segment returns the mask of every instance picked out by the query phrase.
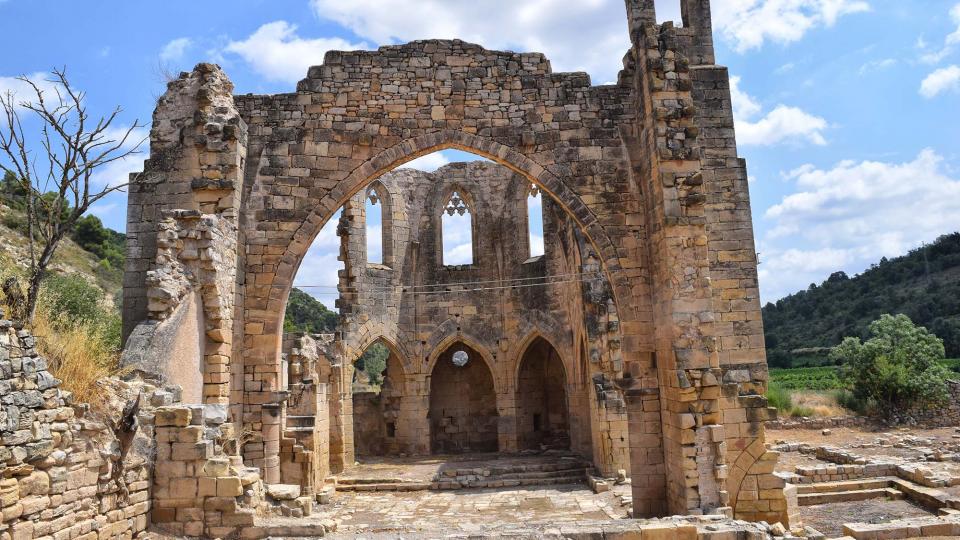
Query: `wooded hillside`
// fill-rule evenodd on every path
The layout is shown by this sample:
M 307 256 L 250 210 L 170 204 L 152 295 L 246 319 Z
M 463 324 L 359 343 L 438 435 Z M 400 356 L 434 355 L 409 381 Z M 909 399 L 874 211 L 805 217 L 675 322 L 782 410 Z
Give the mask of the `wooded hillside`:
M 917 324 L 925 327 L 943 339 L 948 357 L 960 357 L 960 232 L 941 237 L 933 243 L 911 251 L 907 255 L 889 260 L 885 258 L 861 274 L 850 278 L 843 272 L 836 272 L 820 285 L 811 284 L 809 288 L 764 306 L 762 310 L 769 364 L 774 368 L 827 364 L 827 348 L 838 345 L 845 336 L 865 337 L 868 324 L 884 313 L 905 314 Z

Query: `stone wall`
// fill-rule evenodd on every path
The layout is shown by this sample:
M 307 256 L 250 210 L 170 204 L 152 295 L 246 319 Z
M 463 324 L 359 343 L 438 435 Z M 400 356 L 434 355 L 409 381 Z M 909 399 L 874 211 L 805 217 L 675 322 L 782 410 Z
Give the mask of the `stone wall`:
M 280 357 L 284 306 L 295 275 L 314 237 L 340 206 L 345 208 L 341 228 L 358 225 L 366 188 L 396 166 L 437 149 L 456 148 L 476 152 L 516 172 L 523 192 L 534 184 L 555 202 L 557 237 L 572 240 L 544 273 L 599 271 L 605 284 L 555 288 L 539 310 L 534 292 L 510 292 L 472 314 L 473 302 L 426 303 L 405 309 L 399 289 L 377 300 L 376 313 L 416 327 L 406 346 L 383 320 L 348 308 L 360 305 L 358 282 L 395 279 L 384 269 L 352 264 L 342 276 L 346 342 L 337 354 L 331 414 L 331 456 L 353 456 L 349 365 L 370 341 L 384 337 L 414 369 L 405 369 L 413 401 L 399 413 L 414 418 L 407 441 L 424 441 L 429 426 L 416 412 L 428 410 L 429 373 L 443 351 L 460 341 L 478 351 L 492 368 L 498 395 L 498 447 L 512 451 L 516 444 L 515 396 L 509 383 L 516 372 L 506 369 L 538 331 L 561 353 L 570 388 L 572 446 L 587 449 L 601 468 L 630 461 L 637 515 L 716 512 L 775 522 L 786 508 L 772 475 L 776 454 L 764 448 L 763 422 L 772 416 L 762 395 L 767 383 L 746 170 L 736 152 L 728 73 L 715 63 L 708 0 L 682 0 L 684 27 L 657 23 L 652 1 L 626 0 L 630 46 L 616 84 L 593 86 L 583 73 L 553 73 L 543 54 L 490 51 L 461 41 L 429 40 L 365 51 L 331 51 L 290 94 L 233 96 L 230 80 L 217 66 L 202 64 L 169 85 L 154 114 L 150 159 L 129 197 L 125 321 L 128 332 L 147 317 L 148 272 L 166 266 L 168 253 L 184 261 L 191 250 L 161 250 L 157 239 L 168 234 L 164 210 L 183 210 L 217 218 L 236 239 L 236 248 L 217 265 L 216 278 L 194 284 L 205 289 L 232 280 L 235 290 L 220 289 L 225 308 L 204 338 L 204 402 L 231 405 L 231 418 L 256 436 L 244 444 L 243 457 L 271 483 L 280 480 L 285 372 Z M 475 233 L 483 266 L 507 268 L 522 245 L 517 209 L 508 206 Z M 421 285 L 462 281 L 486 274 L 479 268 L 453 268 L 391 250 L 387 259 L 393 272 L 423 268 Z M 410 206 L 390 212 L 390 235 L 408 234 L 426 248 L 433 238 L 409 232 L 434 216 L 412 217 Z M 473 315 L 488 319 L 469 335 L 458 322 Z M 478 213 L 495 206 L 480 204 L 481 190 L 472 190 Z M 530 315 L 498 319 L 490 311 Z M 520 268 L 539 276 L 537 263 Z M 551 320 L 557 307 L 567 314 Z M 499 244 L 501 253 L 483 252 Z
M 922 425 L 928 427 L 945 427 L 960 426 L 960 380 L 947 380 L 948 397 L 946 402 L 938 406 L 927 408 L 916 407 L 906 411 L 898 411 L 891 420 L 892 424 Z
M 609 476 L 629 466 L 624 408 L 615 406 L 620 400 L 597 399 L 593 376 L 600 375 L 608 382 L 616 377 L 617 314 L 612 302 L 609 282 L 598 267 L 595 253 L 579 228 L 553 198 L 532 186 L 528 179 L 501 165 L 487 162 L 453 163 L 430 173 L 405 168 L 387 173 L 346 203 L 338 229 L 345 268 L 341 275 L 339 306 L 342 316 L 340 346 L 346 363 L 355 360 L 373 342 L 385 343 L 390 350 L 391 413 L 397 436 L 389 439 L 390 453 L 428 454 L 438 431 L 454 433 L 458 422 L 468 431 L 466 418 L 425 422 L 428 411 L 445 395 L 458 396 L 461 391 L 436 383 L 440 371 L 449 367 L 449 355 L 459 347 L 470 347 L 490 371 L 495 410 L 482 425 L 498 439 L 487 448 L 516 452 L 524 439 L 528 448 L 539 448 L 539 435 L 532 435 L 534 414 L 540 414 L 545 425 L 554 419 L 561 443 L 591 458 Z M 452 192 L 459 194 L 463 211 L 470 214 L 473 233 L 473 264 L 452 266 L 442 261 L 441 217 L 448 208 Z M 384 259 L 385 265 L 367 261 L 365 198 L 373 195 L 382 206 Z M 543 199 L 544 255 L 532 259 L 528 243 L 527 200 L 531 190 Z M 559 387 L 548 411 L 532 412 L 521 400 L 535 392 L 526 379 L 540 381 L 550 376 Z M 521 363 L 533 351 L 545 359 L 531 364 L 521 374 Z
M 35 338 L 25 331 L 16 331 L 9 321 L 0 321 L 0 457 L 4 464 L 0 488 L 0 504 L 3 516 L 0 525 L 0 538 L 22 540 L 34 538 L 75 539 L 133 538 L 142 536 L 150 522 L 150 492 L 154 454 L 149 410 L 151 403 L 170 395 L 163 392 L 154 393 L 151 386 L 133 386 L 114 380 L 100 381 L 103 404 L 96 411 L 85 405 L 72 405 L 69 393 L 59 390 L 60 381 L 51 376 L 45 359 L 37 354 Z

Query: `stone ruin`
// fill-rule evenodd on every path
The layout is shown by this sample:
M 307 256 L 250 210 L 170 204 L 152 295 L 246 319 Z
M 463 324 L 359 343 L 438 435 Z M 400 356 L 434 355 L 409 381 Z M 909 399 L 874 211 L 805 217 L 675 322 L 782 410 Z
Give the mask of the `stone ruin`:
M 148 162 L 129 190 L 124 288 L 124 364 L 154 388 L 176 387 L 183 401 L 155 413 L 156 472 L 150 493 L 152 524 L 180 536 L 229 536 L 249 528 L 257 511 L 299 516 L 328 499 L 336 477 L 361 454 L 420 455 L 441 452 L 517 452 L 561 447 L 588 459 L 603 477 L 624 471 L 631 479 L 634 516 L 712 514 L 789 525 L 791 488 L 773 473 L 778 454 L 765 448 L 763 421 L 776 416 L 763 396 L 767 378 L 746 168 L 736 150 L 728 71 L 715 64 L 709 0 L 681 0 L 683 25 L 657 24 L 652 0 L 626 0 L 630 46 L 615 84 L 593 86 L 585 73 L 554 73 L 542 54 L 493 51 L 457 40 L 428 40 L 364 51 L 330 51 L 289 94 L 234 96 L 232 82 L 217 65 L 201 64 L 168 85 L 154 112 Z M 283 335 L 284 308 L 299 266 L 321 228 L 341 208 L 340 326 L 334 336 Z M 472 216 L 473 264 L 445 266 L 441 254 L 440 215 L 449 208 Z M 376 341 L 389 347 L 386 381 L 380 396 L 353 397 L 354 362 Z M 414 158 L 442 149 L 465 149 L 495 163 L 451 164 L 432 173 L 396 169 Z M 531 259 L 525 235 L 525 197 L 533 189 L 543 194 L 545 254 Z M 366 261 L 364 199 L 373 196 L 383 205 L 383 261 Z

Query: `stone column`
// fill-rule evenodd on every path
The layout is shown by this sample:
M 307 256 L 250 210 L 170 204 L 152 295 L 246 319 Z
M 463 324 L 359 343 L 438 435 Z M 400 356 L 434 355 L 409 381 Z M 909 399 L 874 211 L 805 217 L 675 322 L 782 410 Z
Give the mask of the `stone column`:
M 719 380 L 720 370 L 713 325 L 715 320 L 704 209 L 703 178 L 700 170 L 699 151 L 688 61 L 680 54 L 677 30 L 669 23 L 660 26 L 647 23 L 634 45 L 638 113 L 641 121 L 630 145 L 634 174 L 644 194 L 650 238 L 650 257 L 654 291 L 655 361 L 658 371 L 666 488 L 666 511 L 676 514 L 723 512 L 728 503 Z M 644 415 L 655 399 L 649 390 L 627 388 L 632 427 L 642 427 Z M 637 507 L 638 512 L 661 512 L 653 500 L 657 488 L 634 480 L 634 499 L 651 503 Z M 635 471 L 649 464 L 651 456 L 643 450 L 644 436 L 631 430 Z

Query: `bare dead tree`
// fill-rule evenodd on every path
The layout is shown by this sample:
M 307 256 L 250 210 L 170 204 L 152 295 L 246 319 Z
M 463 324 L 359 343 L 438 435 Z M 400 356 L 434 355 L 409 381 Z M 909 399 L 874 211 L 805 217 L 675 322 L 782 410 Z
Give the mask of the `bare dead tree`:
M 136 154 L 146 138 L 136 140 L 135 131 L 143 126 L 136 121 L 128 128 L 118 129 L 113 125 L 122 111 L 118 106 L 108 115 L 93 119 L 89 116 L 84 102 L 85 94 L 71 86 L 63 69 L 52 71 L 51 86 L 25 77 L 18 77 L 33 93 L 28 98 L 17 101 L 12 91 L 0 96 L 4 124 L 0 126 L 0 171 L 12 173 L 26 194 L 30 262 L 24 323 L 32 322 L 36 309 L 40 286 L 61 240 L 73 229 L 79 219 L 100 199 L 127 186 L 128 182 L 112 185 L 98 185 L 94 179 L 95 173 L 106 165 Z M 39 124 L 28 139 L 20 113 L 27 110 Z

